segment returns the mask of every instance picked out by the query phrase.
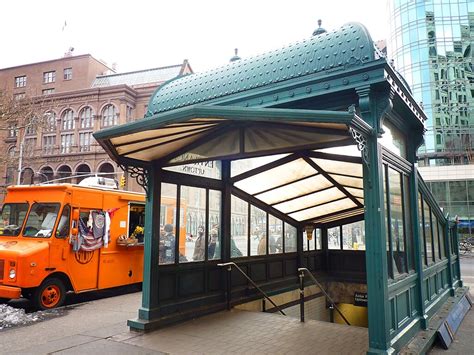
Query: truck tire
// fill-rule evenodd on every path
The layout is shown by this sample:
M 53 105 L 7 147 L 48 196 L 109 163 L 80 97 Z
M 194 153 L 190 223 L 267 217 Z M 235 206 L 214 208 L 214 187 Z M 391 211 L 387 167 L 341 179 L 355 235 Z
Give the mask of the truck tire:
M 47 279 L 33 292 L 32 301 L 35 307 L 40 310 L 46 310 L 51 309 L 62 306 L 63 302 L 64 303 L 66 291 L 64 284 L 60 279 L 52 277 Z

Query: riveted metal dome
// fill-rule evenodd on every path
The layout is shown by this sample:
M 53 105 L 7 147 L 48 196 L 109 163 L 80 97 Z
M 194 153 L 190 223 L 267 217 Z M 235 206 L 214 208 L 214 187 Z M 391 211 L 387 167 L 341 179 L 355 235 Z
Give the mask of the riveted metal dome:
M 150 117 L 156 114 L 195 104 L 207 102 L 255 89 L 277 84 L 281 82 L 309 75 L 321 75 L 330 71 L 344 70 L 352 67 L 361 66 L 376 59 L 373 41 L 365 27 L 358 23 L 347 23 L 338 30 L 321 34 L 260 55 L 232 62 L 224 66 L 201 73 L 193 74 L 175 79 L 160 87 L 154 94 L 150 100 L 146 117 Z

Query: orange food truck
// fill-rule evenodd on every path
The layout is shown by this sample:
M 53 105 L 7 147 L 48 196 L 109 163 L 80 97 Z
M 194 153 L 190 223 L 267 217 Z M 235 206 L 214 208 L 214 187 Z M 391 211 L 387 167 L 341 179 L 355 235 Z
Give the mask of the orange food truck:
M 67 291 L 78 293 L 143 282 L 143 233 L 145 213 L 144 194 L 115 190 L 105 187 L 89 187 L 70 184 L 49 185 L 12 186 L 8 188 L 2 211 L 3 227 L 0 227 L 0 297 L 3 301 L 23 297 L 29 298 L 37 309 L 50 309 L 62 305 Z M 167 203 L 174 207 L 175 200 L 167 202 L 163 201 L 167 223 L 172 223 L 168 216 L 174 214 L 168 212 Z

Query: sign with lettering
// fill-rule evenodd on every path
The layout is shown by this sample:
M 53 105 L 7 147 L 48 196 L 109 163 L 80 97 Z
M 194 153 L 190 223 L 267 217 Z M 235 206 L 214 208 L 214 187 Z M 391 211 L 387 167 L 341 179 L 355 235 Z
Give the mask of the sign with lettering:
M 359 292 L 355 292 L 354 295 L 354 305 L 358 306 L 367 307 L 368 299 L 367 293 Z
M 472 303 L 468 295 L 469 294 L 465 294 L 455 306 L 451 310 L 446 319 L 437 331 L 440 341 L 443 347 L 447 349 L 454 339 L 454 336 L 466 314 L 471 309 Z

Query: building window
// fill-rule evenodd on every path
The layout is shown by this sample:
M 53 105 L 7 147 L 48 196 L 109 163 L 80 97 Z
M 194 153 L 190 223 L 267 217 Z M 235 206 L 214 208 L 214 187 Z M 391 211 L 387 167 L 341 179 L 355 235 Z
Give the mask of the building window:
M 65 68 L 63 74 L 64 72 L 64 80 L 71 80 L 72 78 L 72 68 Z
M 53 154 L 54 153 L 54 149 L 56 137 L 57 136 L 51 135 L 47 136 L 44 136 L 43 139 L 43 150 L 44 154 L 49 155 Z
M 118 115 L 115 106 L 114 106 L 110 104 L 106 106 L 105 106 L 102 112 L 102 126 L 104 127 L 117 125 L 118 123 Z
M 47 89 L 43 89 L 42 91 L 42 95 L 49 95 L 54 93 L 55 91 L 55 89 L 53 88 L 49 88 Z
M 35 135 L 36 133 L 36 125 L 34 124 L 30 124 L 28 126 L 27 124 L 25 131 L 27 136 L 28 135 Z
M 71 130 L 75 128 L 74 115 L 72 110 L 70 109 L 66 109 L 68 110 L 65 110 L 62 116 L 62 129 L 65 130 Z
M 24 152 L 23 152 L 25 156 L 30 157 L 34 156 L 35 148 L 36 148 L 37 140 L 36 138 L 27 138 L 26 140 L 25 138 Z
M 10 185 L 14 183 L 14 179 L 15 169 L 14 167 L 8 167 L 7 169 L 5 183 L 7 184 L 5 185 Z
M 45 84 L 50 83 L 54 83 L 55 81 L 55 71 L 50 71 L 48 72 L 44 72 L 43 75 L 43 83 Z
M 17 76 L 19 77 L 15 77 L 15 87 L 18 88 L 22 87 L 26 87 L 27 77 L 25 76 Z
M 56 130 L 56 116 L 54 112 L 53 112 L 50 111 L 45 113 L 45 126 L 44 130 L 47 132 L 55 132 Z
M 17 128 L 15 124 L 10 124 L 8 130 L 8 137 L 11 138 L 15 138 L 17 135 Z
M 14 99 L 18 101 L 23 99 L 25 98 L 25 94 L 24 92 L 22 93 L 18 93 L 14 94 Z
M 128 122 L 132 121 L 132 112 L 133 108 L 131 106 L 127 105 L 126 112 L 126 121 Z
M 71 148 L 74 143 L 74 134 L 65 134 L 61 135 L 61 153 L 71 153 L 72 149 Z
M 93 138 L 92 137 L 92 132 L 83 132 L 79 133 L 79 146 L 80 152 L 85 152 L 90 151 L 90 146 Z
M 91 128 L 92 126 L 93 113 L 91 107 L 86 107 L 82 109 L 80 113 L 80 127 L 83 128 Z

